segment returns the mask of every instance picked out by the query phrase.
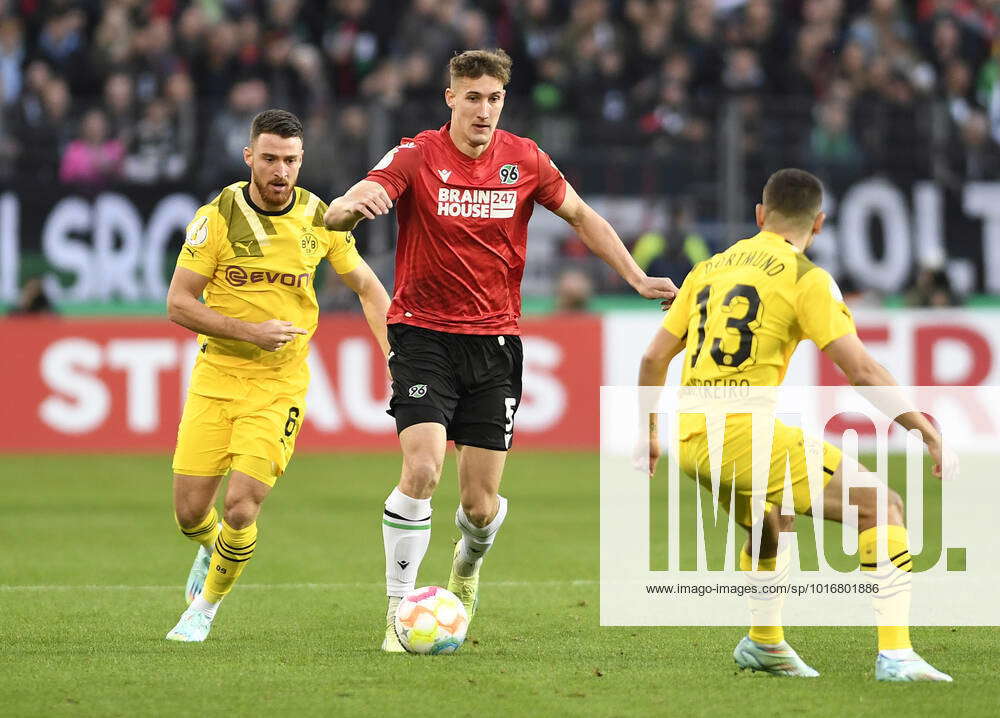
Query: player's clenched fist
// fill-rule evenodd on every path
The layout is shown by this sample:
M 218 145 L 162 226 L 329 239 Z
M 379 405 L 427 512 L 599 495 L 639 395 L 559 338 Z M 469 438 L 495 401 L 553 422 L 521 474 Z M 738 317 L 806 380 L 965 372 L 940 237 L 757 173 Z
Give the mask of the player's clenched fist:
M 252 324 L 250 341 L 262 349 L 269 351 L 276 351 L 294 339 L 296 335 L 305 335 L 309 333 L 305 330 L 297 327 L 290 322 L 275 319 L 271 319 L 257 324 Z
M 347 200 L 346 209 L 351 212 L 362 215 L 368 219 L 373 219 L 377 216 L 387 214 L 392 206 L 392 202 L 387 192 L 381 184 L 370 181 L 362 181 L 353 187 L 343 199 Z

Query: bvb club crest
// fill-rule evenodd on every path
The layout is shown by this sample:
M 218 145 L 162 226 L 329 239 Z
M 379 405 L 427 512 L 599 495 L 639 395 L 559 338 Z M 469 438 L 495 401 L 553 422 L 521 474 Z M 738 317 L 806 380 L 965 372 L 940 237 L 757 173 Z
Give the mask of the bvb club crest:
M 312 256 L 318 250 L 319 244 L 318 237 L 307 231 L 300 236 L 300 247 L 301 253 L 305 256 Z

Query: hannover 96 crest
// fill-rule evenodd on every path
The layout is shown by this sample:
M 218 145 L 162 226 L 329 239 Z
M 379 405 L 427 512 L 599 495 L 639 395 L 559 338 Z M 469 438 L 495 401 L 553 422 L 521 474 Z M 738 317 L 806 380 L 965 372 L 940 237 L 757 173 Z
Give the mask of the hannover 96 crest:
M 519 177 L 519 170 L 517 164 L 504 164 L 499 171 L 499 177 L 502 184 L 515 184 Z

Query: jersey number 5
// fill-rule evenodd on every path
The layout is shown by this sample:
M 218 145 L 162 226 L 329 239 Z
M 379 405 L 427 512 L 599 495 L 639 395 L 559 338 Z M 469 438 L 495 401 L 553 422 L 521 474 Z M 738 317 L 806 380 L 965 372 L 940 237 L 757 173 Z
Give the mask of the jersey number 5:
M 734 352 L 726 352 L 723 348 L 723 338 L 719 337 L 714 338 L 711 345 L 710 355 L 717 366 L 738 367 L 751 357 L 755 330 L 749 325 L 754 324 L 758 326 L 763 309 L 759 293 L 753 285 L 737 284 L 726 295 L 720 307 L 732 312 L 734 300 L 741 298 L 746 301 L 746 310 L 741 317 L 729 316 L 725 325 L 728 335 L 730 330 L 737 330 L 739 337 L 739 344 Z M 711 294 L 712 285 L 707 285 L 698 294 L 696 298 L 699 312 L 699 323 L 697 333 L 697 346 L 691 357 L 691 367 L 695 366 L 706 338 L 705 326 L 708 318 L 708 304 Z

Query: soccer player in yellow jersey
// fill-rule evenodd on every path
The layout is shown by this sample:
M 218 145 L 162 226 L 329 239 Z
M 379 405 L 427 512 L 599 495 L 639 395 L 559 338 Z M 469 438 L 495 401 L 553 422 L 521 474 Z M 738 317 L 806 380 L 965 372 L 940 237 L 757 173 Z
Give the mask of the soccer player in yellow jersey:
M 797 169 L 782 169 L 769 178 L 755 216 L 761 232 L 696 265 L 687 277 L 641 361 L 639 386 L 663 386 L 669 361 L 684 349 L 683 386 L 717 385 L 776 386 L 783 380 L 790 358 L 800 340 L 809 338 L 840 367 L 854 386 L 885 386 L 897 384 L 889 372 L 872 358 L 858 338 L 852 318 L 832 277 L 803 254 L 823 226 L 822 187 L 817 177 Z M 862 569 L 872 571 L 875 579 L 907 585 L 911 563 L 900 495 L 889 490 L 887 527 L 876 525 L 877 500 L 875 488 L 850 488 L 850 502 L 856 506 Z M 766 499 L 769 509 L 781 505 L 788 456 L 795 512 L 809 515 L 811 506 L 801 429 L 776 421 Z M 780 675 L 817 676 L 785 641 L 781 625 L 753 625 L 733 653 L 738 666 Z M 951 681 L 950 677 L 929 665 L 911 649 L 908 626 L 879 626 L 876 678 L 888 681 Z M 750 427 L 737 416 L 728 417 L 722 462 L 735 461 L 735 520 L 747 528 L 751 526 Z M 711 476 L 705 416 L 691 413 L 681 416 L 678 463 L 690 476 Z M 826 519 L 844 521 L 842 467 L 847 458 L 835 446 L 824 442 L 822 461 L 824 472 L 823 511 Z M 780 574 L 777 550 L 779 532 L 791 530 L 792 520 L 779 517 L 780 511 L 765 511 L 757 570 Z M 941 476 L 941 437 L 931 423 L 917 411 L 902 414 L 895 420 L 906 429 L 919 431 L 935 464 L 934 475 Z M 654 472 L 660 451 L 654 414 L 650 423 L 649 472 Z M 891 562 L 877 562 L 877 531 L 886 531 Z M 752 568 L 750 539 L 741 553 L 741 570 Z M 720 494 L 729 497 L 728 484 Z
M 322 220 L 327 204 L 296 183 L 303 156 L 302 123 L 289 112 L 271 109 L 254 117 L 244 158 L 251 171 L 250 181 L 227 186 L 211 203 L 200 208 L 188 228 L 167 297 L 169 319 L 197 333 L 200 351 L 194 366 L 173 460 L 175 517 L 182 533 L 200 545 L 187 585 L 188 608 L 166 638 L 170 640 L 196 642 L 206 639 L 221 600 L 228 594 L 255 551 L 259 508 L 290 460 L 306 409 L 308 341 L 317 327 L 318 306 L 312 281 L 320 261 L 327 258 L 343 282 L 357 293 L 372 333 L 385 353 L 388 349 L 385 318 L 390 299 L 379 280 L 358 254 L 351 232 L 327 231 Z M 218 488 L 225 473 L 229 474 L 221 523 L 215 505 Z

